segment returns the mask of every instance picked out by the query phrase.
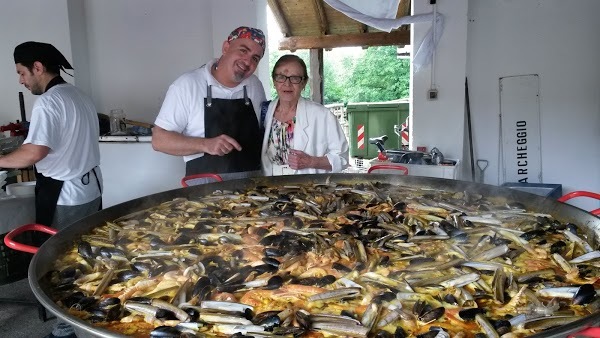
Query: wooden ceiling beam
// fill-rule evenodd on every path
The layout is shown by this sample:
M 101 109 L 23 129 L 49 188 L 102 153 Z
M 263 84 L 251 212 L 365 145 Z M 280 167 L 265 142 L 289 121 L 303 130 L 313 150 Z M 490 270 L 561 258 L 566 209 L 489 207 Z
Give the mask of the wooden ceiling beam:
M 358 22 L 357 21 L 358 25 L 358 29 L 359 33 L 367 33 L 368 31 L 368 26 L 365 24 Z
M 411 1 L 409 0 L 401 0 L 399 4 L 398 9 L 397 18 L 400 18 L 404 16 L 410 16 L 411 14 Z
M 292 34 L 290 27 L 280 6 L 279 0 L 267 0 L 268 5 L 270 8 L 277 22 L 282 34 L 286 37 L 291 36 Z
M 327 35 L 329 32 L 329 25 L 325 12 L 323 5 L 323 0 L 312 0 L 316 15 L 319 22 L 320 34 L 321 35 Z
M 410 30 L 403 30 L 401 31 L 393 31 L 390 33 L 382 32 L 378 32 L 358 34 L 328 35 L 317 37 L 302 37 L 296 36 L 283 38 L 279 42 L 279 50 L 289 50 L 293 51 L 301 49 L 313 49 L 320 48 L 327 49 L 331 48 L 360 46 L 365 47 L 376 46 L 399 45 L 410 45 Z

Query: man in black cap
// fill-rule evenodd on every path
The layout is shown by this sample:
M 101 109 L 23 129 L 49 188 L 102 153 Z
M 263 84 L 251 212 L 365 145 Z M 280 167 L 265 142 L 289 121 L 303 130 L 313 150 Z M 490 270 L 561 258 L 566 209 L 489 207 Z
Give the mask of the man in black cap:
M 96 109 L 90 98 L 76 87 L 66 82 L 60 75 L 60 71 L 73 68 L 63 55 L 51 44 L 31 41 L 18 45 L 13 52 L 19 81 L 35 95 L 40 95 L 33 107 L 28 135 L 22 146 L 13 152 L 0 158 L 0 168 L 24 168 L 35 164 L 36 180 L 35 194 L 36 214 L 36 223 L 63 229 L 75 221 L 101 209 L 102 175 L 99 167 L 100 157 L 98 140 L 99 134 L 99 123 Z M 72 326 L 58 321 L 47 338 L 76 338 Z
M 25 168 L 35 164 L 36 177 L 35 198 L 37 223 L 62 229 L 77 220 L 99 210 L 101 205 L 102 178 L 99 166 L 100 160 L 98 139 L 99 133 L 99 126 L 96 108 L 90 98 L 76 87 L 66 82 L 60 75 L 60 71 L 73 68 L 61 53 L 51 44 L 30 41 L 18 45 L 13 52 L 19 81 L 35 95 L 40 95 L 33 106 L 28 135 L 22 146 L 13 152 L 0 158 L 0 168 Z

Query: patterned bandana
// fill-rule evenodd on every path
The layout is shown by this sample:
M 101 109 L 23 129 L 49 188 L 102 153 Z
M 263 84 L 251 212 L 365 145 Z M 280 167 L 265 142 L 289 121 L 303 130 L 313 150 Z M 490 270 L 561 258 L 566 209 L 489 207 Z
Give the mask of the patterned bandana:
M 228 37 L 227 41 L 230 42 L 236 39 L 241 38 L 251 39 L 252 40 L 260 45 L 264 52 L 265 46 L 265 36 L 262 30 L 255 28 L 244 26 L 240 26 L 231 32 L 231 33 Z

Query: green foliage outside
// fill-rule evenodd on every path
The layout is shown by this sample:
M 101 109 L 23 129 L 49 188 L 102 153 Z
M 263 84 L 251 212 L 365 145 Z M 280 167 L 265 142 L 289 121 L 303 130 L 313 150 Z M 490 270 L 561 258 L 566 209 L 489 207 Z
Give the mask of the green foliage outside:
M 324 81 L 324 104 L 358 102 L 377 102 L 408 98 L 409 92 L 409 59 L 397 59 L 397 51 L 395 46 L 386 46 L 382 47 L 370 47 L 360 55 L 337 58 L 329 52 L 324 53 L 323 77 Z M 280 56 L 290 52 L 275 50 L 270 53 L 269 58 L 270 71 Z M 302 58 L 310 69 L 308 50 L 302 50 L 294 53 Z M 271 80 L 271 96 L 276 98 L 276 93 Z M 310 97 L 308 85 L 302 95 L 306 97 Z

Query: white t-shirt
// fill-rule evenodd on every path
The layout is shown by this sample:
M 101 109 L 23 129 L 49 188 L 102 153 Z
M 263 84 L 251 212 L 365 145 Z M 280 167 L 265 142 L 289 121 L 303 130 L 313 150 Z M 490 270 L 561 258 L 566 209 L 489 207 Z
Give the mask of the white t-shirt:
M 33 106 L 32 115 L 27 138 L 23 143 L 46 146 L 50 148 L 49 154 L 35 165 L 38 172 L 49 178 L 64 181 L 57 205 L 78 205 L 88 203 L 101 196 L 95 175 L 91 171 L 94 168 L 102 187 L 102 178 L 99 166 L 100 162 L 99 141 L 99 126 L 96 108 L 90 98 L 76 87 L 68 83 L 53 86 L 38 98 Z M 90 171 L 89 179 L 81 178 Z
M 204 112 L 204 100 L 207 95 L 207 84 L 212 86 L 212 98 L 227 99 L 239 99 L 244 97 L 243 87 L 246 86 L 247 94 L 252 102 L 257 118 L 260 124 L 260 104 L 266 100 L 265 92 L 261 81 L 254 75 L 242 81 L 238 86 L 231 88 L 221 85 L 212 75 L 210 71 L 216 59 L 201 67 L 182 75 L 172 83 L 168 90 L 162 106 L 154 124 L 166 130 L 180 133 L 186 136 L 205 137 Z M 203 156 L 202 153 L 191 155 L 183 156 L 185 162 Z

